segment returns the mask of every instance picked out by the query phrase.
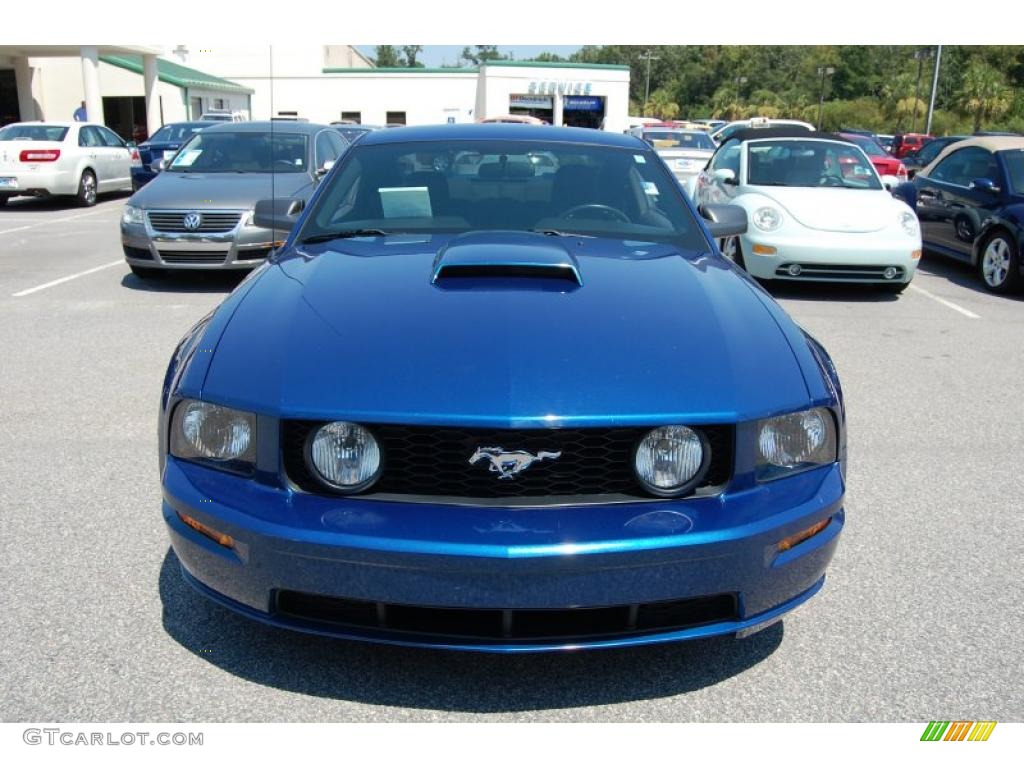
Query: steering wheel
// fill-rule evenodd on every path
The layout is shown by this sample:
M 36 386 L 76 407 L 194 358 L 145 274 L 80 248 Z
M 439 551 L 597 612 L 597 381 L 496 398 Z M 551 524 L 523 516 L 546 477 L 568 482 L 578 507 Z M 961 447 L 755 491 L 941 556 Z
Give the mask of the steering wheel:
M 611 206 L 600 204 L 584 204 L 575 206 L 559 214 L 558 218 L 572 219 L 577 217 L 573 214 L 587 210 L 592 210 L 601 214 L 599 217 L 590 217 L 584 216 L 578 218 L 601 218 L 607 220 L 618 221 L 622 223 L 631 223 L 631 221 L 625 213 L 618 209 Z
M 827 186 L 842 187 L 846 186 L 842 179 L 835 176 L 827 175 L 829 176 L 822 176 L 819 180 L 819 186 Z

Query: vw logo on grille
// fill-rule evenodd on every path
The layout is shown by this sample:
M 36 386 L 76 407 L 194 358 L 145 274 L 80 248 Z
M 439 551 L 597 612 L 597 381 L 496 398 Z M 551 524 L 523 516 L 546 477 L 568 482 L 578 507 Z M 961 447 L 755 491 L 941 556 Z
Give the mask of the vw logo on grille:
M 184 218 L 183 223 L 185 228 L 193 231 L 198 229 L 202 222 L 202 218 L 200 214 L 196 212 L 189 212 Z

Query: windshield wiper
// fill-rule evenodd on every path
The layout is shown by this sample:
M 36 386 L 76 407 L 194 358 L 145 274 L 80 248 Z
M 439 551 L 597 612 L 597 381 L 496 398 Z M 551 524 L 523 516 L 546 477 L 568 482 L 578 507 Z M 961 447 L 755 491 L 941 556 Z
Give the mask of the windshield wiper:
M 391 233 L 378 229 L 351 229 L 309 236 L 302 239 L 299 243 L 306 244 L 327 242 L 332 240 L 358 237 L 375 236 L 385 236 Z
M 549 236 L 558 237 L 576 237 L 593 238 L 596 236 L 574 232 L 568 232 L 547 228 L 541 228 L 539 229 L 532 229 L 531 231 Z

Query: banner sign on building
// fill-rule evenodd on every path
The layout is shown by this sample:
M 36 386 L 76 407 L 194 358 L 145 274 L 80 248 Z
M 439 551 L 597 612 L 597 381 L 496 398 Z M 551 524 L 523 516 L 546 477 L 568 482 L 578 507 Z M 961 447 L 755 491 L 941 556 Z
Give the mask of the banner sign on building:
M 567 96 L 564 98 L 563 109 L 566 111 L 601 111 L 603 107 L 603 100 L 601 97 L 581 96 Z

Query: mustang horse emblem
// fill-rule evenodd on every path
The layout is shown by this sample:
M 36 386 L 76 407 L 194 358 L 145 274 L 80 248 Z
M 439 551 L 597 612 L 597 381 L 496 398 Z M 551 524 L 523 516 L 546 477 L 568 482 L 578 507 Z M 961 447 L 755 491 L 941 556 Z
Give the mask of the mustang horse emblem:
M 484 457 L 490 461 L 489 472 L 498 473 L 500 479 L 511 479 L 526 469 L 535 462 L 545 459 L 557 459 L 562 455 L 561 451 L 555 452 L 539 451 L 535 456 L 523 450 L 505 452 L 503 448 L 497 447 L 478 447 L 474 454 L 469 459 L 469 464 L 474 464 Z

